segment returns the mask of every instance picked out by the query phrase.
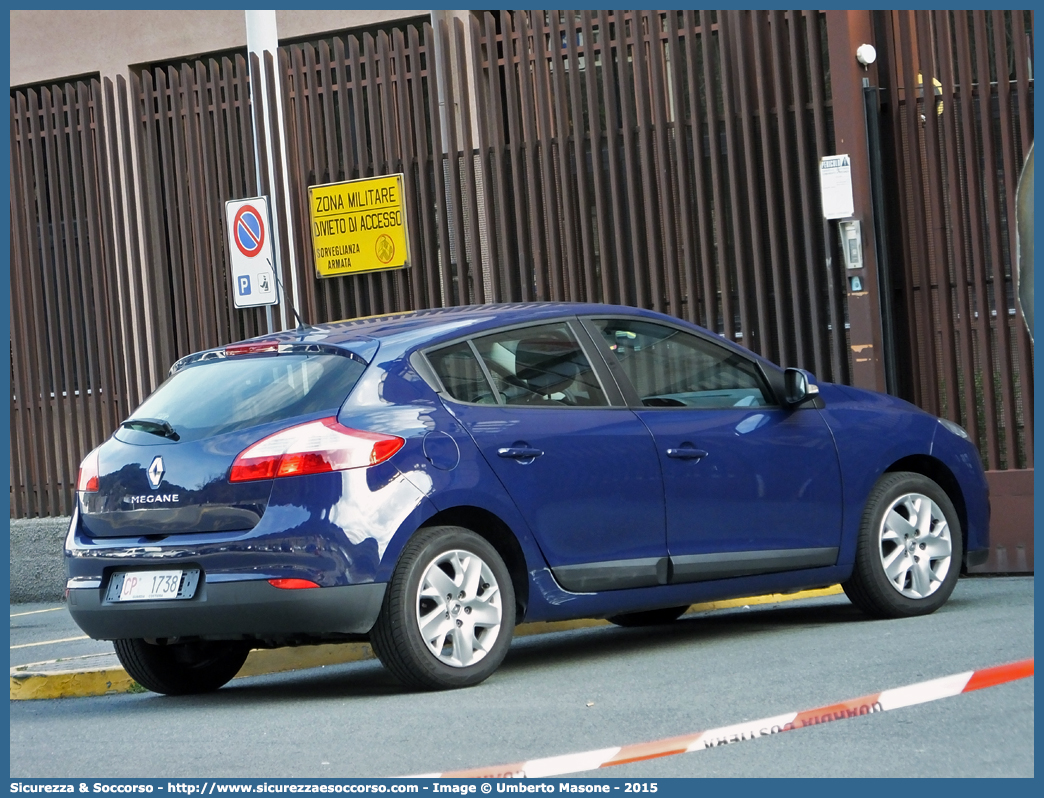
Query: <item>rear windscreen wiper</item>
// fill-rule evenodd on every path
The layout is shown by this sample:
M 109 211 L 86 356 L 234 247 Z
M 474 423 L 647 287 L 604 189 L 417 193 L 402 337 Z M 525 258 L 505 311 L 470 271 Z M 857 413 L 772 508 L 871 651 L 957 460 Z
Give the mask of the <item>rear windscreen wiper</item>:
M 119 426 L 161 436 L 176 441 L 180 439 L 179 435 L 167 421 L 154 419 L 140 418 L 130 418 L 122 422 Z

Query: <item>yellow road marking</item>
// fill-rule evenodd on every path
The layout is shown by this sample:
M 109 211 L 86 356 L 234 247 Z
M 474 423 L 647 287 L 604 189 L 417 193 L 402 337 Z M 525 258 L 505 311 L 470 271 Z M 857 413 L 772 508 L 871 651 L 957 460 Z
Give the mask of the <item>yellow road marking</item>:
M 825 588 L 808 590 L 786 594 L 773 594 L 692 604 L 684 614 L 749 606 L 771 604 L 801 599 L 835 595 L 843 592 L 840 585 L 835 585 Z M 586 618 L 577 620 L 536 622 L 524 623 L 516 628 L 514 637 L 518 637 L 606 625 L 610 624 L 606 620 Z
M 35 614 L 48 612 L 59 611 L 65 609 L 65 607 L 56 607 L 54 608 L 44 609 L 40 610 L 23 612 L 19 613 L 13 613 L 9 616 L 12 618 Z
M 35 666 L 53 663 L 36 663 L 11 669 L 10 686 L 10 700 L 94 696 L 143 690 L 120 667 L 77 669 L 73 661 L 69 661 L 72 670 L 48 673 L 30 671 Z M 251 651 L 237 678 L 354 662 L 373 658 L 372 648 L 366 642 L 350 643 Z M 839 594 L 843 591 L 838 584 L 825 588 L 786 594 L 774 594 L 694 604 L 689 607 L 687 613 L 775 603 Z M 609 622 L 596 619 L 581 619 L 572 621 L 526 623 L 516 628 L 515 637 L 603 625 Z M 88 638 L 84 636 L 46 642 L 57 643 Z M 43 645 L 46 643 L 32 643 L 12 648 Z
M 85 635 L 78 636 L 53 640 L 14 645 L 10 646 L 11 650 L 61 643 L 90 639 Z
M 800 599 L 837 595 L 844 593 L 839 583 L 825 588 L 806 590 L 795 593 L 781 594 L 773 594 L 697 604 L 691 606 L 687 612 L 694 612 L 748 606 L 771 604 Z

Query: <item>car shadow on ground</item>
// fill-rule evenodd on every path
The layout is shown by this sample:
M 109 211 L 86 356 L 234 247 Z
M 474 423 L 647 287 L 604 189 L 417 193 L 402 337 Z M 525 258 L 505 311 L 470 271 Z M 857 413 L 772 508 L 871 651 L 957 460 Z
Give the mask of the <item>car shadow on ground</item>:
M 828 603 L 805 607 L 754 606 L 749 608 L 692 615 L 668 624 L 637 628 L 623 628 L 612 625 L 592 627 L 517 638 L 497 674 L 501 678 L 555 661 L 559 665 L 617 657 L 660 649 L 677 648 L 750 634 L 754 631 L 782 631 L 793 627 L 809 628 L 855 622 L 867 617 L 842 599 L 823 599 Z M 220 690 L 203 696 L 168 697 L 144 694 L 133 698 L 178 707 L 216 706 L 255 700 L 262 703 L 339 698 L 407 697 L 427 693 L 401 685 L 376 659 L 360 662 L 235 680 Z M 469 690 L 483 690 L 481 685 Z
M 696 644 L 705 647 L 714 643 L 761 634 L 787 634 L 796 629 L 828 628 L 852 624 L 885 624 L 896 622 L 873 619 L 849 603 L 843 596 L 823 598 L 800 604 L 759 605 L 688 615 L 672 623 L 631 629 L 607 625 L 516 638 L 502 666 L 490 681 L 465 691 L 476 700 L 488 689 L 493 689 L 505 679 L 553 664 L 560 667 L 686 647 Z M 143 701 L 165 708 L 184 710 L 248 704 L 276 704 L 316 700 L 383 698 L 413 700 L 422 695 L 438 702 L 440 693 L 417 690 L 400 684 L 376 659 L 359 662 L 234 680 L 222 689 L 207 695 L 172 697 L 148 693 L 126 697 L 114 703 L 109 711 L 139 711 L 133 706 Z M 959 609 L 964 602 L 956 595 L 936 615 Z
M 578 662 L 599 657 L 617 657 L 635 652 L 687 646 L 694 643 L 705 645 L 718 641 L 749 636 L 754 632 L 780 632 L 797 627 L 808 629 L 866 620 L 867 616 L 845 601 L 806 607 L 757 606 L 686 616 L 667 624 L 625 628 L 612 625 L 531 638 L 523 638 L 515 642 L 503 665 L 502 670 L 527 668 L 530 664 L 544 662 L 550 657 Z

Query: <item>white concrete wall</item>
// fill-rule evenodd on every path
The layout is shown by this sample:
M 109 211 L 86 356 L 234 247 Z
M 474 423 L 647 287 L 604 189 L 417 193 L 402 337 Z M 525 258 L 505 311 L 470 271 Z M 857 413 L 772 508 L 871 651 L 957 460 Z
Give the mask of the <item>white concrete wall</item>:
M 10 603 L 52 602 L 63 600 L 66 580 L 63 551 L 65 537 L 70 525 L 70 517 L 10 520 Z
M 245 12 L 238 10 L 37 10 L 12 10 L 10 14 L 11 34 L 11 86 L 31 84 L 97 72 L 104 76 L 128 75 L 128 66 L 169 60 L 246 46 Z M 380 24 L 411 17 L 430 17 L 424 10 L 338 10 L 302 11 L 277 11 L 278 34 L 282 40 Z

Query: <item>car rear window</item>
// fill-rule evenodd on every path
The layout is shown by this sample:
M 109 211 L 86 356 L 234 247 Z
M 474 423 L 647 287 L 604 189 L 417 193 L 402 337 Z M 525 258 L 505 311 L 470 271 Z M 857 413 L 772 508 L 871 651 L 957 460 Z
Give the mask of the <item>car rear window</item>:
M 523 328 L 475 339 L 475 346 L 490 373 L 503 404 L 534 406 L 606 406 L 609 402 L 581 346 L 565 323 Z
M 286 354 L 277 356 L 229 358 L 200 363 L 181 370 L 168 379 L 132 414 L 131 419 L 142 418 L 155 419 L 168 422 L 182 440 L 196 440 L 249 427 L 327 410 L 337 411 L 367 366 L 351 357 L 328 354 Z
M 564 322 L 515 329 L 459 343 L 427 353 L 428 359 L 449 395 L 463 403 L 540 406 L 608 406 L 608 400 L 579 342 Z M 484 371 L 478 356 L 486 366 Z
M 466 341 L 428 354 L 429 360 L 450 396 L 462 402 L 482 404 L 497 404 L 497 397 L 469 345 Z

